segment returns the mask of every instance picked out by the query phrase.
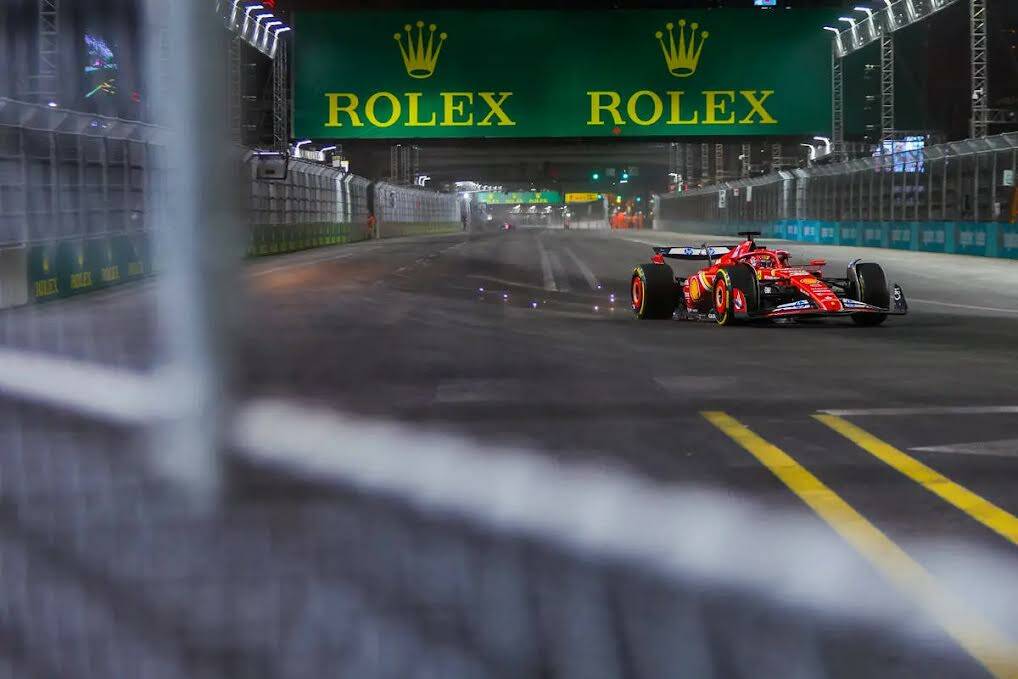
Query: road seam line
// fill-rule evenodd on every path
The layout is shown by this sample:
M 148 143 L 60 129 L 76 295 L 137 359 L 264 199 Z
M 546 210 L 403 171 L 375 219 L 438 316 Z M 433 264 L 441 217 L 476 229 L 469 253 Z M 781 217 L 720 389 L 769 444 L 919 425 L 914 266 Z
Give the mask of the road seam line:
M 535 239 L 539 252 L 539 256 L 542 272 L 543 286 L 546 290 L 553 291 L 558 291 L 558 287 L 556 283 L 552 269 L 551 262 L 547 251 L 539 235 Z
M 976 310 L 989 311 L 1001 313 L 1018 314 L 1018 309 L 1010 309 L 994 307 L 989 307 L 966 304 L 949 303 L 938 301 L 908 297 L 908 301 L 923 304 L 930 304 L 953 308 Z
M 1018 405 L 1008 405 L 1004 406 L 974 406 L 916 407 L 864 409 L 827 409 L 818 411 L 824 414 L 842 417 L 855 416 L 897 416 L 920 415 L 1012 414 L 1018 414 Z
M 253 278 L 273 273 L 303 266 L 310 266 L 326 262 L 348 258 L 357 253 L 345 252 L 329 256 L 304 259 L 300 261 L 292 262 L 284 264 L 271 268 L 247 273 L 248 276 Z
M 563 246 L 563 250 L 568 257 L 574 262 L 581 273 L 587 281 L 592 290 L 596 290 L 599 288 L 597 278 L 589 266 L 577 256 L 573 250 L 566 246 Z
M 932 493 L 952 505 L 983 525 L 1013 543 L 1018 546 L 1018 517 L 997 506 L 970 490 L 953 481 L 923 463 L 854 424 L 837 416 L 821 414 L 812 416 L 817 420 Z
M 908 596 L 928 614 L 963 648 L 995 677 L 1015 677 L 1018 672 L 1018 648 L 988 622 L 969 610 L 962 601 L 941 587 L 935 578 L 878 528 L 787 453 L 770 443 L 724 412 L 708 411 L 701 413 L 708 421 L 758 460 L 871 564 L 886 579 Z

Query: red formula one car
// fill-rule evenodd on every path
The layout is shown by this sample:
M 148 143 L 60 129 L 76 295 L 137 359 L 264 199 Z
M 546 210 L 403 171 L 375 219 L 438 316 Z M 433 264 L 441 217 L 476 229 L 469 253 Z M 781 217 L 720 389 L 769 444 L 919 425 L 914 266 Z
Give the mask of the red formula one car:
M 747 240 L 736 246 L 655 247 L 652 262 L 635 267 L 631 280 L 632 308 L 639 319 L 665 319 L 712 320 L 721 326 L 743 321 L 847 316 L 860 325 L 880 325 L 888 315 L 907 314 L 907 303 L 897 283 L 889 288 L 882 268 L 877 264 L 854 260 L 848 266 L 845 279 L 823 276 L 824 260 L 813 260 L 807 265 L 789 265 L 789 252 L 756 245 L 754 238 L 759 232 L 741 232 Z M 707 266 L 687 278 L 676 277 L 664 258 L 706 262 Z

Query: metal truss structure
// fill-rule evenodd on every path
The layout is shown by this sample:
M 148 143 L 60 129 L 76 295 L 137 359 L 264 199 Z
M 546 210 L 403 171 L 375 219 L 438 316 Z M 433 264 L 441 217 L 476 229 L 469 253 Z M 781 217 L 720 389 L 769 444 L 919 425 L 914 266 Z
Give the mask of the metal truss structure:
M 884 33 L 880 38 L 880 77 L 880 142 L 893 138 L 895 132 L 895 51 L 893 33 Z
M 46 105 L 56 101 L 59 88 L 58 80 L 60 56 L 59 51 L 59 16 L 60 4 L 59 0 L 38 0 L 37 47 L 37 74 L 30 77 L 33 82 L 32 91 L 38 103 Z

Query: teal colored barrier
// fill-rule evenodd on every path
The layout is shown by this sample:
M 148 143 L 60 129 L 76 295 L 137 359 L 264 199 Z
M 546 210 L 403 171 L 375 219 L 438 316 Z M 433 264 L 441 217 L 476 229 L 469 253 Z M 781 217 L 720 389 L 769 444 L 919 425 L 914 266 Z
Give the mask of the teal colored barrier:
M 33 300 L 40 301 L 69 296 L 116 285 L 126 281 L 140 278 L 152 272 L 150 237 L 146 232 L 84 239 L 79 238 L 29 246 L 27 254 L 28 258 L 27 272 L 29 289 Z
M 1018 224 L 999 224 L 1000 236 L 1001 246 L 997 256 L 1018 259 Z
M 1018 259 L 1018 224 L 998 223 L 943 222 L 833 222 L 810 220 L 781 220 L 771 223 L 717 223 L 696 220 L 660 220 L 655 228 L 670 231 L 733 236 L 742 231 L 752 230 L 759 231 L 766 237 L 828 245 L 859 246 L 942 253 Z

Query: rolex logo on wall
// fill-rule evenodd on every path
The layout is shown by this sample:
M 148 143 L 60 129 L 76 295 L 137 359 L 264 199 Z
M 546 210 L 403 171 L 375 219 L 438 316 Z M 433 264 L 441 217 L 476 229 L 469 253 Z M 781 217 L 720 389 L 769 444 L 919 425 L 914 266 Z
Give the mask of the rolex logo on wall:
M 425 37 L 424 30 L 425 22 L 420 20 L 416 22 L 416 40 L 411 24 L 404 25 L 405 37 L 400 33 L 395 33 L 394 38 L 399 47 L 407 73 L 411 78 L 424 79 L 429 77 L 433 74 L 443 45 L 448 36 L 444 31 L 436 36 L 437 24 L 428 25 L 429 33 Z
M 687 33 L 686 19 L 680 19 L 677 24 L 678 36 L 676 40 L 675 24 L 668 22 L 665 26 L 667 32 L 657 31 L 655 35 L 661 47 L 668 70 L 674 77 L 689 77 L 696 72 L 705 42 L 709 35 L 709 31 L 700 31 L 698 40 L 697 31 L 700 25 L 694 22 L 690 25 Z

